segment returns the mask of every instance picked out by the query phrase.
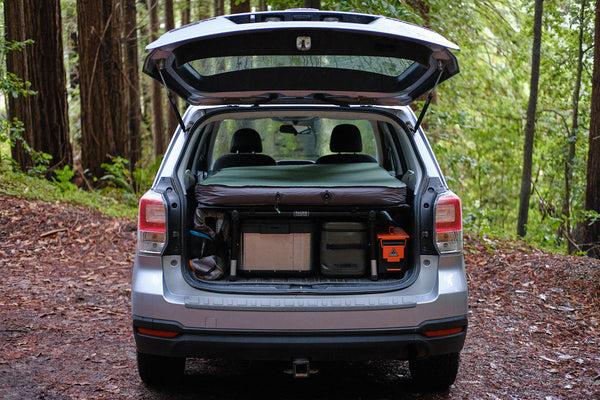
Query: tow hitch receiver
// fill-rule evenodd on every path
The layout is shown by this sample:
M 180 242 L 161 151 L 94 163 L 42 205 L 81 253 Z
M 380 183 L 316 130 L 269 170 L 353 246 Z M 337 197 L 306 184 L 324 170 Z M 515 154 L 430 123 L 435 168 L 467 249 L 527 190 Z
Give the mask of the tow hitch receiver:
M 292 362 L 292 369 L 288 369 L 284 370 L 284 373 L 291 375 L 295 378 L 307 378 L 311 375 L 318 373 L 318 370 L 310 369 L 310 360 L 302 358 L 300 359 L 294 359 Z

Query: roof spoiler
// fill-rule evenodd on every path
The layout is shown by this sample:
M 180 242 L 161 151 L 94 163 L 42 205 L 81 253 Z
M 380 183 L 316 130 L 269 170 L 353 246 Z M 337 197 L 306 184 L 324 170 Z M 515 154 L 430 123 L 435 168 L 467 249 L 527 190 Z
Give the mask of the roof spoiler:
M 172 94 L 170 89 L 168 87 L 162 71 L 164 70 L 165 64 L 165 60 L 163 59 L 158 62 L 157 69 L 160 76 L 162 83 L 166 90 L 169 101 L 174 111 L 178 121 L 179 125 L 184 133 L 188 131 L 185 126 L 175 100 Z
M 431 102 L 433 97 L 433 93 L 439 84 L 445 68 L 445 65 L 440 62 L 438 66 L 439 73 L 435 83 L 429 94 L 423 107 L 420 113 L 416 123 L 413 129 L 413 134 L 416 133 L 420 126 Z

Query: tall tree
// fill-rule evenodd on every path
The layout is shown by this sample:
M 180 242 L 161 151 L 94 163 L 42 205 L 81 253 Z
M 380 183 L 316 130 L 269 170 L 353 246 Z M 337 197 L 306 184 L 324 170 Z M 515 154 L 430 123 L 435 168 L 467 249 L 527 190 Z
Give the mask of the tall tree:
M 137 11 L 136 10 L 135 0 L 125 0 L 124 6 L 125 52 L 125 73 L 127 80 L 127 91 L 128 97 L 127 112 L 127 116 L 129 144 L 129 155 L 130 167 L 132 170 L 141 158 L 141 117 L 140 94 L 140 81 L 138 59 Z
M 12 149 L 12 157 L 25 172 L 33 166 L 32 151 L 46 153 L 51 156 L 50 167 L 47 172 L 48 178 L 53 170 L 73 163 L 72 149 L 70 141 L 66 93 L 66 77 L 63 59 L 62 28 L 60 0 L 49 0 L 41 2 L 33 0 L 5 0 L 4 10 L 6 37 L 7 41 L 24 41 L 30 38 L 35 42 L 27 46 L 21 51 L 12 51 L 7 54 L 7 70 L 26 81 L 31 82 L 31 89 L 38 92 L 36 96 L 17 97 L 9 96 L 9 117 L 12 121 L 15 117 L 23 123 L 22 140 L 16 140 Z
M 567 238 L 569 254 L 575 252 L 575 245 L 571 237 L 571 215 L 570 211 L 571 205 L 571 184 L 573 177 L 573 166 L 575 159 L 578 136 L 579 124 L 579 109 L 580 93 L 582 80 L 584 49 L 584 33 L 586 26 L 586 21 L 585 12 L 587 5 L 587 0 L 581 0 L 581 5 L 578 22 L 579 24 L 578 45 L 576 75 L 572 103 L 572 114 L 571 129 L 568 141 L 568 153 L 565 162 L 565 188 L 562 207 L 562 214 L 564 218 L 564 223 L 560 225 L 560 230 L 563 236 Z
M 523 169 L 522 173 L 519 210 L 517 232 L 520 237 L 526 236 L 531 188 L 532 165 L 536 115 L 540 70 L 542 27 L 543 0 L 535 0 L 535 4 L 533 34 L 532 59 L 529 100 L 528 104 L 526 120 L 524 149 L 523 156 Z
M 165 150 L 166 146 L 164 119 L 164 108 L 163 101 L 164 97 L 160 83 L 153 79 L 152 84 L 152 113 L 153 129 L 154 155 L 156 157 L 162 156 Z M 157 40 L 159 33 L 158 0 L 150 0 L 148 4 L 150 16 L 150 30 L 152 40 Z
M 116 0 L 77 0 L 77 14 L 79 37 L 81 112 L 81 128 L 82 132 L 81 155 L 83 169 L 88 170 L 93 177 L 102 177 L 104 173 L 101 163 L 110 162 L 111 157 L 129 157 L 128 148 L 125 101 L 124 93 L 126 93 L 122 64 L 120 13 L 120 2 Z
M 592 80 L 592 91 L 590 125 L 588 155 L 586 197 L 585 206 L 586 210 L 600 213 L 600 0 L 596 0 L 594 47 L 594 64 Z M 597 217 L 596 219 L 585 225 L 585 230 L 584 239 L 585 243 L 584 248 L 591 257 L 600 258 L 600 221 Z
M 182 25 L 186 25 L 190 23 L 191 21 L 191 0 L 183 0 L 183 2 L 181 14 L 181 21 Z
M 178 120 L 175 112 L 167 96 L 163 95 L 167 112 L 167 136 L 170 137 L 175 131 L 178 126 Z M 165 0 L 165 27 L 167 32 L 175 28 L 175 20 L 174 15 L 173 0 Z M 173 98 L 177 106 L 179 106 L 179 101 L 177 96 L 174 96 Z
M 430 5 L 428 1 L 420 0 L 407 0 L 407 4 L 420 16 L 423 21 L 424 25 L 429 28 L 431 24 L 429 13 L 430 13 Z
M 217 16 L 222 15 L 225 13 L 224 6 L 224 0 L 214 0 L 214 15 Z

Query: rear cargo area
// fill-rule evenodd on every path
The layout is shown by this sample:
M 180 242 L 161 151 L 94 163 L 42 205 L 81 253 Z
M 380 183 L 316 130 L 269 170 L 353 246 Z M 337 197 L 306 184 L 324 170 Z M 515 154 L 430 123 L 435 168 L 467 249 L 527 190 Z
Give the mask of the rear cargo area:
M 198 282 L 230 282 L 256 284 L 294 283 L 299 284 L 355 284 L 385 280 L 403 280 L 409 271 L 412 251 L 410 238 L 412 215 L 410 207 L 403 205 L 392 209 L 366 210 L 355 208 L 351 210 L 333 209 L 322 211 L 314 208 L 294 211 L 284 205 L 277 211 L 251 207 L 235 209 L 197 207 L 195 212 L 194 225 L 188 233 L 188 275 Z
M 190 135 L 190 145 L 181 174 L 186 178 L 187 202 L 190 206 L 182 224 L 184 267 L 187 282 L 198 288 L 269 287 L 382 287 L 390 283 L 409 282 L 413 276 L 416 254 L 415 216 L 412 208 L 419 167 L 406 131 L 395 121 L 376 115 L 325 109 L 318 111 L 277 109 L 271 112 L 251 113 L 239 112 L 199 124 Z

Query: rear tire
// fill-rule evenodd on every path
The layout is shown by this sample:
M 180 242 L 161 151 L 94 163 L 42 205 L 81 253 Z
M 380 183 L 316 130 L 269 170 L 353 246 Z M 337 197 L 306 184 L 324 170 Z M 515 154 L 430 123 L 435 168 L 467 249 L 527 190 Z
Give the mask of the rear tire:
M 446 391 L 455 381 L 458 370 L 460 357 L 459 353 L 453 353 L 442 355 L 422 359 L 409 360 L 409 367 L 412 378 L 414 382 L 421 390 L 428 391 Z
M 185 358 L 177 358 L 153 355 L 137 352 L 137 361 L 139 376 L 146 385 L 151 386 L 162 386 L 171 385 L 178 382 L 183 378 L 185 366 Z

